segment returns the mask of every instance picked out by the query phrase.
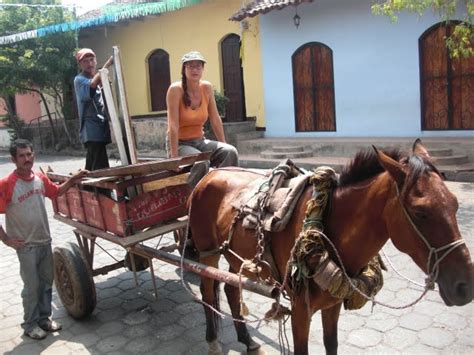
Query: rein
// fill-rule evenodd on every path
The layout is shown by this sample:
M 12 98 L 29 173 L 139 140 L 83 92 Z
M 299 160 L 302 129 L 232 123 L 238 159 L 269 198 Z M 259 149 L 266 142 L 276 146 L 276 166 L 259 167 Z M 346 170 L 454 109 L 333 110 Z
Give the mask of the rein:
M 452 242 L 445 245 L 441 247 L 437 248 L 432 247 L 426 238 L 423 234 L 418 228 L 413 221 L 402 201 L 398 186 L 395 182 L 395 186 L 398 200 L 406 218 L 418 237 L 422 240 L 428 249 L 429 252 L 427 262 L 427 272 L 428 276 L 425 280 L 425 288 L 430 289 L 434 289 L 434 285 L 439 275 L 439 269 L 440 263 L 448 254 L 459 246 L 465 244 L 465 240 L 461 239 Z M 438 253 L 445 250 L 447 250 L 439 258 Z

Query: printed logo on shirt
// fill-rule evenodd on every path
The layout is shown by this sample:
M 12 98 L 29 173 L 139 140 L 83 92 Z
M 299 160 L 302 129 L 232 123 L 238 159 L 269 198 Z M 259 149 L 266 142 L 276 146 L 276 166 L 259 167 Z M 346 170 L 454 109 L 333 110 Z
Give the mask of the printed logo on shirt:
M 44 197 L 45 193 L 44 190 L 40 188 L 36 188 L 38 189 L 33 189 L 19 196 L 18 197 L 17 199 L 18 203 L 22 203 L 23 202 L 27 199 L 34 195 L 43 195 Z

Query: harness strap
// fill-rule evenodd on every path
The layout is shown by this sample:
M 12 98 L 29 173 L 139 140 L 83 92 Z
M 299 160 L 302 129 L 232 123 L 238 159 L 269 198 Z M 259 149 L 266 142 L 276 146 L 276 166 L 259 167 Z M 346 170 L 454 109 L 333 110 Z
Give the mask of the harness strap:
M 395 182 L 396 193 L 403 212 L 407 219 L 409 223 L 418 236 L 424 243 L 428 249 L 427 268 L 427 272 L 428 276 L 425 281 L 426 285 L 429 289 L 434 289 L 434 285 L 439 275 L 439 266 L 441 261 L 451 252 L 459 246 L 466 243 L 464 239 L 459 239 L 438 248 L 433 248 L 423 234 L 415 224 L 412 219 L 401 200 L 399 189 L 397 184 Z M 438 253 L 444 250 L 447 249 L 439 258 Z M 433 265 L 432 261 L 433 258 Z

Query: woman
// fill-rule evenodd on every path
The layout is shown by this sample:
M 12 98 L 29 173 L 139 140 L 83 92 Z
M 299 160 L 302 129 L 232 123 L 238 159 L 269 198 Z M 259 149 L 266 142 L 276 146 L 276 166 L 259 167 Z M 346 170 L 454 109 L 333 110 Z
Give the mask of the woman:
M 201 80 L 205 62 L 203 55 L 195 50 L 182 56 L 182 78 L 180 82 L 175 82 L 169 87 L 166 98 L 167 102 L 168 129 L 167 136 L 167 150 L 169 158 L 194 154 L 207 151 L 211 151 L 210 165 L 214 167 L 238 166 L 238 153 L 235 147 L 226 143 L 222 121 L 217 109 L 212 83 Z M 204 138 L 204 125 L 208 119 L 218 142 Z

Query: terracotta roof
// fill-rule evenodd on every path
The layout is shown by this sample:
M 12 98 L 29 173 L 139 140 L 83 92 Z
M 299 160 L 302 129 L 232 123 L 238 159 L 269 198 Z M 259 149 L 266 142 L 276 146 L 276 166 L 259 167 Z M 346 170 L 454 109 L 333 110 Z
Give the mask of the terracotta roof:
M 240 21 L 248 17 L 252 17 L 256 16 L 260 14 L 264 14 L 276 9 L 280 10 L 286 7 L 291 5 L 296 6 L 302 3 L 306 3 L 313 2 L 313 0 L 254 0 L 252 1 L 229 18 L 229 20 L 236 21 Z

